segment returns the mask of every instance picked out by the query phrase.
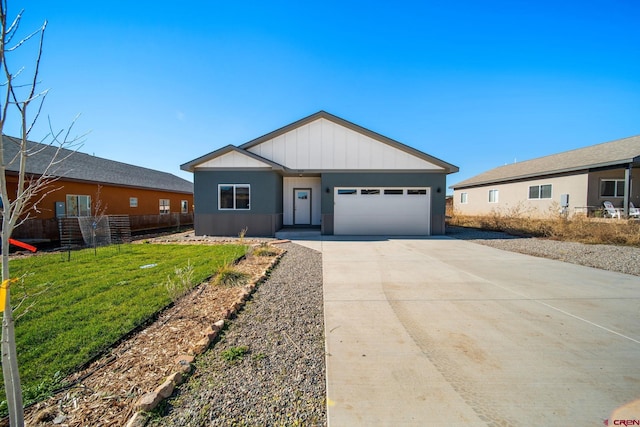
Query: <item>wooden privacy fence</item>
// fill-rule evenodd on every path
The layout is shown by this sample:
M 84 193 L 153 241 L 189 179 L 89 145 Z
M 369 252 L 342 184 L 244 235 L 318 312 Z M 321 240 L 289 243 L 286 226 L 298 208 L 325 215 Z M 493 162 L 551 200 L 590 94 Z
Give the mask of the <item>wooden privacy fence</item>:
M 113 242 L 124 241 L 121 239 L 131 239 L 132 233 L 174 228 L 189 227 L 193 226 L 193 214 L 170 213 L 159 215 L 107 215 L 110 233 L 110 238 Z M 62 217 L 47 219 L 30 219 L 15 229 L 12 237 L 18 240 L 23 240 L 33 242 L 59 242 L 65 245 L 69 242 L 83 242 L 82 233 L 78 217 Z M 92 224 L 90 219 L 88 224 Z
M 88 246 L 103 246 L 111 244 L 127 243 L 131 242 L 131 231 L 129 222 L 129 218 L 126 214 L 119 216 L 87 217 L 81 217 L 59 218 L 59 226 L 60 242 L 61 246 L 70 248 Z

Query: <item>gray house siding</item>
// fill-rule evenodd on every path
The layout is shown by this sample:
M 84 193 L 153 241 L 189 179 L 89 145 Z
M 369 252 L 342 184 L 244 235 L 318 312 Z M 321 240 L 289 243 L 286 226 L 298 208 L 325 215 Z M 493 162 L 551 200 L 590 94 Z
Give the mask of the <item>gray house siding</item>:
M 446 175 L 442 173 L 403 173 L 381 172 L 369 172 L 347 173 L 341 172 L 339 173 L 323 173 L 321 177 L 322 198 L 321 200 L 322 234 L 330 235 L 334 233 L 334 187 L 361 187 L 372 186 L 387 187 L 431 187 L 431 235 L 445 235 L 445 201 Z
M 194 196 L 196 201 L 194 226 L 196 235 L 236 235 L 246 227 L 248 236 L 273 236 L 282 226 L 283 208 L 282 199 L 282 176 L 275 171 L 198 171 L 194 176 Z M 250 210 L 219 210 L 218 201 L 218 184 L 250 184 Z
M 385 231 L 419 235 L 444 233 L 446 175 L 457 172 L 458 167 L 406 145 L 323 111 L 311 115 L 239 146 L 228 145 L 181 165 L 181 169 L 194 173 L 195 187 L 195 230 L 197 235 L 236 235 L 243 228 L 248 227 L 248 235 L 262 236 L 273 235 L 282 227 L 285 219 L 288 226 L 295 226 L 297 207 L 301 225 L 306 222 L 307 209 L 311 209 L 311 224 L 321 225 L 322 234 L 347 233 L 353 230 L 357 233 Z M 354 199 L 344 204 L 338 199 L 338 211 L 334 207 L 333 190 L 341 186 L 356 187 L 421 187 L 430 189 L 425 197 L 396 199 L 384 197 L 374 200 Z M 218 184 L 251 184 L 251 207 L 245 210 L 218 209 Z M 312 188 L 309 201 L 303 192 L 293 198 L 295 188 Z M 397 216 L 397 209 L 406 206 L 404 219 Z M 415 223 L 419 229 L 411 229 Z

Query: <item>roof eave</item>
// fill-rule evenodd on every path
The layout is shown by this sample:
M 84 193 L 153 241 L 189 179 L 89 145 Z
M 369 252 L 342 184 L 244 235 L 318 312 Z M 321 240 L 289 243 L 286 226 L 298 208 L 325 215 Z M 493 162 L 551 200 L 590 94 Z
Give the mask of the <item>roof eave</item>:
M 467 183 L 463 182 L 450 186 L 451 189 L 462 189 L 483 186 L 493 184 L 497 184 L 514 181 L 526 180 L 538 177 L 584 171 L 588 171 L 592 169 L 596 169 L 614 166 L 618 166 L 632 164 L 639 164 L 640 156 L 639 157 L 628 159 L 622 159 L 614 161 L 588 165 L 584 165 L 577 167 L 560 169 L 522 175 L 512 176 L 503 178 L 480 181 L 476 181 Z
M 233 151 L 264 163 L 273 170 L 281 171 L 284 170 L 284 166 L 262 157 L 256 154 L 232 145 L 228 145 L 198 158 L 184 164 L 180 166 L 181 170 L 193 173 L 198 165 L 226 154 Z

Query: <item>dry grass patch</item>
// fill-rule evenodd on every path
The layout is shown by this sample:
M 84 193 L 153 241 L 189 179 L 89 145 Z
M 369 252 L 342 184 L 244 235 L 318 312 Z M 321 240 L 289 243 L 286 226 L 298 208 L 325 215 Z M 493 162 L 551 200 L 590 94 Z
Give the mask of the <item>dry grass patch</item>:
M 506 232 L 515 235 L 525 235 L 565 241 L 572 241 L 593 244 L 608 244 L 632 246 L 640 247 L 640 221 L 634 220 L 625 220 L 594 218 L 589 218 L 578 215 L 567 217 L 549 214 L 546 218 L 535 218 L 517 210 L 506 212 L 495 211 L 488 215 L 475 216 L 453 215 L 448 222 L 450 225 Z

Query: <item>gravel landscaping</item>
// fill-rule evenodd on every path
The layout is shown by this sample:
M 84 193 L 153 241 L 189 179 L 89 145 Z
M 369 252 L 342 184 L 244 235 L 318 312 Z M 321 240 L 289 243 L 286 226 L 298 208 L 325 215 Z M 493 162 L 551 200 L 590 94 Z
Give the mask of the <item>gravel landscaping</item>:
M 230 322 L 221 339 L 209 351 L 198 358 L 194 374 L 167 402 L 159 415 L 150 421 L 149 425 L 168 426 L 251 426 L 257 425 L 288 426 L 326 426 L 324 329 L 322 283 L 322 259 L 320 253 L 288 242 L 280 246 L 287 251 L 267 281 L 260 285 L 242 311 Z
M 230 322 L 220 342 L 197 360 L 195 373 L 158 412 L 149 424 L 159 426 L 247 426 L 260 425 L 289 426 L 326 426 L 325 385 L 325 353 L 323 327 L 322 262 L 321 253 L 290 243 L 281 245 L 287 252 L 268 280 L 259 287 L 250 301 L 234 320 Z M 629 274 L 640 275 L 640 248 L 605 245 L 593 245 L 514 236 L 503 233 L 456 227 L 447 227 L 447 236 L 501 249 Z
M 558 241 L 546 239 L 512 236 L 505 233 L 488 231 L 459 227 L 447 227 L 447 235 L 459 239 L 466 240 L 504 250 L 526 254 L 595 268 L 640 276 L 640 248 L 636 247 L 608 245 L 591 245 L 574 242 Z

